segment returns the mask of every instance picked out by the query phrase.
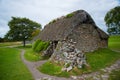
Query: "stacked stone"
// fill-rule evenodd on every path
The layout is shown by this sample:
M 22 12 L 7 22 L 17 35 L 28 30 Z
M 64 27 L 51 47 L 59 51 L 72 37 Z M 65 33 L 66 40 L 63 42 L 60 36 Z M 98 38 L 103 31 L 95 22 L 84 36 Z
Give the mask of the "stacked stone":
M 67 71 L 67 72 L 71 70 L 75 67 L 82 68 L 82 66 L 88 64 L 86 62 L 86 58 L 84 54 L 85 53 L 81 51 L 76 48 L 75 47 L 76 42 L 75 42 L 71 39 L 72 40 L 64 41 L 59 41 L 56 49 L 51 58 L 55 57 L 54 58 L 56 62 L 64 62 L 64 66 L 62 70 L 63 71 Z
M 83 65 L 86 65 L 86 59 L 83 52 L 79 50 L 76 48 L 75 48 L 74 44 L 75 46 L 76 42 L 73 42 L 72 38 L 71 40 L 67 42 L 64 42 L 62 43 L 67 45 L 63 45 L 61 49 L 62 49 L 63 53 L 64 57 L 65 55 L 65 61 L 64 59 L 65 63 L 63 70 L 69 71 L 72 70 L 73 66 L 74 67 L 82 68 Z

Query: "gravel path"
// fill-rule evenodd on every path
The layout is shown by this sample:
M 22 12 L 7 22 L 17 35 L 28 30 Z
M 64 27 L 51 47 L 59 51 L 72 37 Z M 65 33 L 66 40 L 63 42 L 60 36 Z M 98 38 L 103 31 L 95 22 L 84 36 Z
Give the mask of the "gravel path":
M 24 59 L 24 56 L 25 50 L 22 50 L 21 54 L 21 58 L 24 63 L 28 68 L 29 70 L 32 74 L 35 80 L 43 80 L 41 79 L 46 80 L 46 79 L 49 80 L 73 80 L 69 78 L 64 78 L 51 76 L 44 74 L 38 71 L 37 68 L 38 67 L 47 61 L 43 60 L 45 61 L 32 62 L 30 62 Z

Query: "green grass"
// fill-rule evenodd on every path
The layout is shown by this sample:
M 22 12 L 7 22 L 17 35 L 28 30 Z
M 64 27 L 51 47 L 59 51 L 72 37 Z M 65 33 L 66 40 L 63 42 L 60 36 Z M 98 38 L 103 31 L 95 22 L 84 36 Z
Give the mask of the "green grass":
M 108 46 L 109 44 L 109 48 L 111 48 L 111 49 L 120 51 L 120 34 L 119 36 L 117 35 L 115 36 L 110 36 Z
M 42 57 L 41 54 L 33 51 L 32 46 L 33 45 L 30 44 L 26 45 L 26 47 L 20 46 L 19 46 L 15 48 L 24 49 L 25 50 L 25 54 L 24 55 L 25 59 L 32 62 L 41 60 L 45 60 L 49 58 L 47 57 Z
M 31 61 L 37 61 L 41 60 L 41 56 L 37 53 L 32 50 L 32 45 L 30 44 L 28 45 L 24 46 L 26 47 L 21 46 L 15 47 L 17 48 L 26 50 L 25 51 L 25 52 L 24 56 L 26 60 Z
M 71 71 L 69 72 L 61 72 L 61 69 L 62 67 L 53 63 L 49 62 L 47 62 L 38 68 L 41 72 L 46 74 L 58 76 L 65 77 L 69 77 L 71 75 L 79 75 L 85 73 L 93 72 L 101 69 L 111 65 L 113 63 L 118 59 L 120 58 L 120 53 L 118 53 L 106 48 L 107 49 L 99 49 L 95 51 L 90 53 L 86 53 L 87 60 L 87 64 L 88 62 L 90 66 L 85 66 L 81 69 L 75 68 Z
M 110 48 L 114 50 L 120 51 L 120 35 L 118 36 L 119 35 L 115 36 L 110 36 L 109 41 L 109 48 Z M 120 70 L 116 70 L 118 71 L 113 71 L 110 75 L 110 76 L 109 80 L 120 80 Z
M 4 43 L 0 43 L 0 47 L 9 46 L 18 45 L 22 45 L 22 42 L 2 42 Z
M 91 67 L 91 70 L 94 71 L 98 70 L 102 68 L 106 68 L 104 67 L 109 66 L 112 64 L 117 60 L 120 59 L 120 53 L 112 51 L 112 50 L 105 48 L 107 49 L 99 49 L 93 52 L 89 53 L 86 54 L 87 57 L 87 61 Z
M 41 55 L 33 51 L 31 47 L 30 49 L 26 49 L 24 56 L 26 60 L 31 61 L 38 61 L 42 59 Z
M 45 57 L 41 56 L 41 53 L 34 52 L 32 49 L 33 48 L 28 48 L 30 49 L 25 49 L 25 53 L 24 56 L 26 60 L 34 62 L 32 61 L 35 61 L 46 60 L 50 58 L 46 56 Z
M 32 76 L 25 65 L 23 63 L 21 60 L 20 55 L 20 51 L 16 49 L 12 48 L 0 48 L 0 80 L 33 80 Z
M 27 49 L 31 49 L 32 48 L 32 44 L 28 44 L 24 47 L 25 46 L 18 46 L 14 48 L 17 48 L 26 50 Z
M 51 75 L 54 75 L 60 77 L 69 77 L 69 76 L 68 72 L 63 72 L 61 71 L 62 67 L 52 63 L 52 62 L 49 61 L 43 64 L 43 65 L 38 68 L 38 70 L 39 70 L 43 73 Z
M 120 70 L 116 70 L 118 71 L 113 71 L 110 75 L 109 80 L 120 80 Z
M 84 67 L 83 69 L 79 69 L 75 67 L 69 72 L 65 71 L 61 71 L 62 68 L 63 67 L 58 64 L 48 61 L 49 62 L 44 63 L 42 66 L 38 67 L 38 70 L 43 73 L 46 74 L 59 77 L 64 77 L 68 78 L 72 75 L 76 75 L 74 76 L 79 75 L 83 74 L 81 73 L 86 73 L 86 70 L 87 72 L 90 70 L 87 71 L 88 70 Z

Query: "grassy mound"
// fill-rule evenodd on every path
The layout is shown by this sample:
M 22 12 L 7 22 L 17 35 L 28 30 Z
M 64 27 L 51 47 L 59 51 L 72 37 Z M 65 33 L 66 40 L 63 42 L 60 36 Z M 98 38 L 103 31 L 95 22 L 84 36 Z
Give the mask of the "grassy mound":
M 0 48 L 0 80 L 33 80 L 32 76 L 27 68 L 23 63 L 21 60 L 20 55 L 20 51 L 16 49 L 10 48 Z
M 95 51 L 90 53 L 86 53 L 87 61 L 88 62 L 90 66 L 88 67 L 84 66 L 82 69 L 74 68 L 72 71 L 68 72 L 62 72 L 61 69 L 62 67 L 56 64 L 49 61 L 50 62 L 47 62 L 38 68 L 41 72 L 46 74 L 58 76 L 65 77 L 69 77 L 71 75 L 79 75 L 83 73 L 87 73 L 99 70 L 106 67 L 107 66 L 109 66 L 113 63 L 118 59 L 120 58 L 120 53 L 118 53 L 106 48 L 107 49 L 99 49 Z

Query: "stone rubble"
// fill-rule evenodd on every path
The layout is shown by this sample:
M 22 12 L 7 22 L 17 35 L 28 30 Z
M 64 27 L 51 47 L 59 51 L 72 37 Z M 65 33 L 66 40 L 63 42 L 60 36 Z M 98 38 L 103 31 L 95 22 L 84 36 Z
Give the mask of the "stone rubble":
M 59 41 L 55 50 L 54 51 L 54 52 L 51 57 L 50 60 L 58 62 L 63 63 L 64 67 L 63 67 L 62 71 L 67 71 L 68 72 L 74 68 L 75 67 L 82 68 L 83 65 L 87 65 L 86 60 L 86 58 L 84 52 L 79 50 L 76 48 L 75 47 L 76 42 L 75 42 L 71 39 L 72 40 L 64 41 Z

